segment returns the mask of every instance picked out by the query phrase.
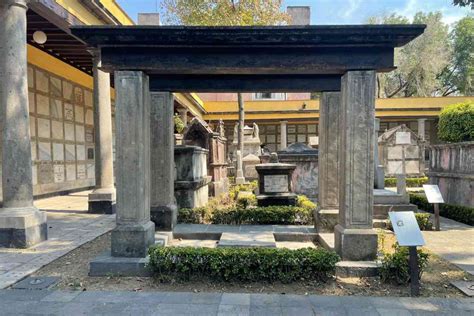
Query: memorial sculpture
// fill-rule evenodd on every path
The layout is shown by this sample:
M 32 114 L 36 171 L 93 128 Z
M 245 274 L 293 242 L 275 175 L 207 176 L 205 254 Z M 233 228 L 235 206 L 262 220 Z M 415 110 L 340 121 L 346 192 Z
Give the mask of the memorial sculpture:
M 260 146 L 261 144 L 259 134 L 259 128 L 257 124 L 253 123 L 252 127 L 244 126 L 243 148 L 243 152 L 241 153 L 242 159 L 242 165 L 243 177 L 247 180 L 256 180 L 258 176 L 254 166 L 260 163 L 259 155 L 261 154 L 261 150 Z M 233 141 L 230 148 L 234 162 L 237 163 L 238 137 L 238 123 L 235 123 L 234 130 Z M 238 173 L 236 177 L 239 177 Z
M 297 195 L 292 192 L 292 175 L 297 165 L 282 163 L 279 162 L 277 153 L 272 153 L 270 156 L 270 163 L 259 164 L 255 166 L 257 173 L 258 171 L 259 193 L 257 196 L 257 202 L 258 206 L 285 205 L 296 205 Z

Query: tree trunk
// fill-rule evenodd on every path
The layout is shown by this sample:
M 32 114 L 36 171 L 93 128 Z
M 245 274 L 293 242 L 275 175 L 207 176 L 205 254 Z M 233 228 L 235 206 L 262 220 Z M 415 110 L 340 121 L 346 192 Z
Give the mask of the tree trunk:
M 239 120 L 238 139 L 238 150 L 240 150 L 243 156 L 243 148 L 244 128 L 244 103 L 243 98 L 241 93 L 236 94 L 238 98 L 239 116 Z

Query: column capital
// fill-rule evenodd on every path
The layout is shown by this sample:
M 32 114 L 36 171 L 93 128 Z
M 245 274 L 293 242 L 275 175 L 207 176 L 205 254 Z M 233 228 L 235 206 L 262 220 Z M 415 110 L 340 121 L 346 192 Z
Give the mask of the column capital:
M 15 6 L 20 7 L 26 9 L 28 9 L 28 6 L 29 0 L 6 0 L 6 6 L 10 7 L 11 6 Z

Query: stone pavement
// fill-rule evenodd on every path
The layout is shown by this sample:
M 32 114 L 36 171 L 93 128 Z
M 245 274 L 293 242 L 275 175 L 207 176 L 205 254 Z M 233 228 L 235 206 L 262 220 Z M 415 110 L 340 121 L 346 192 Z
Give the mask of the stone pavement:
M 423 231 L 423 235 L 426 243 L 425 247 L 434 253 L 457 266 L 472 275 L 474 275 L 474 227 L 467 225 L 442 217 L 440 217 L 441 231 Z
M 15 283 L 53 261 L 82 245 L 109 231 L 115 227 L 115 215 L 109 215 L 87 214 L 87 198 L 89 191 L 84 191 L 69 195 L 49 198 L 35 201 L 35 206 L 42 210 L 47 211 L 48 221 L 48 240 L 28 249 L 0 248 L 0 288 L 5 288 Z
M 474 315 L 474 299 L 415 298 L 381 297 L 351 297 L 303 295 L 262 294 L 164 292 L 115 292 L 77 291 L 73 292 L 40 290 L 0 290 L 0 307 L 4 315 L 156 315 L 203 315 L 207 316 L 216 315 L 256 315 L 260 316 L 269 315 L 290 315 L 294 316 L 313 315 L 428 315 Z

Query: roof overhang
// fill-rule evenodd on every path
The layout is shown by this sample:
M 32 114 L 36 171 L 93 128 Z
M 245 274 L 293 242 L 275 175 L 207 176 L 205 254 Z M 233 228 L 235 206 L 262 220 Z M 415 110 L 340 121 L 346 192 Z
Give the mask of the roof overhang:
M 333 25 L 329 26 L 229 27 L 139 26 L 80 26 L 72 28 L 72 33 L 91 46 L 101 49 L 102 66 L 105 71 L 130 70 L 143 71 L 150 75 L 150 84 L 153 89 L 164 91 L 329 91 L 340 89 L 339 77 L 349 70 L 374 70 L 380 72 L 386 72 L 394 69 L 394 48 L 404 45 L 423 33 L 426 25 Z

